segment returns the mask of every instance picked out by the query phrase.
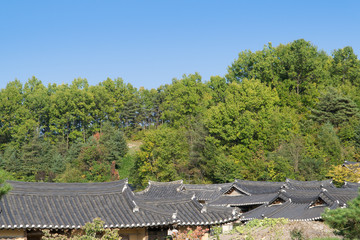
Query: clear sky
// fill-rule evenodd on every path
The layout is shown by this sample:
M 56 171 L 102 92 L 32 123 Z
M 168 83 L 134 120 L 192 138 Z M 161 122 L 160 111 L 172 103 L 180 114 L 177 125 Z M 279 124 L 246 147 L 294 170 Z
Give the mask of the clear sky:
M 118 1 L 102 0 L 39 0 L 27 1 L 12 0 L 0 2 L 0 88 L 4 88 L 8 82 L 16 78 L 25 83 L 30 76 L 35 76 L 45 84 L 52 83 L 71 83 L 73 79 L 78 77 L 87 78 L 91 85 L 95 85 L 109 77 L 113 78 L 122 77 L 126 83 L 130 83 L 136 87 L 155 88 L 168 83 L 174 78 L 180 78 L 184 74 L 199 72 L 205 81 L 214 75 L 224 76 L 228 67 L 243 49 L 260 50 L 270 41 L 275 47 L 280 43 L 287 43 L 302 37 L 330 54 L 332 50 L 352 45 L 356 54 L 360 55 L 360 1 L 330 1 L 313 0 L 309 1 L 266 1 L 174 0 Z

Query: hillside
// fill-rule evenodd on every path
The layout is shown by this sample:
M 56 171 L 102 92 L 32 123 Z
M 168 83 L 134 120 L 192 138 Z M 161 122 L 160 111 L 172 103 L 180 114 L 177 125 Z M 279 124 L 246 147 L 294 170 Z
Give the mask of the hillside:
M 197 73 L 186 75 L 156 89 L 138 89 L 118 78 L 105 80 L 94 86 L 90 86 L 86 79 L 77 78 L 70 84 L 44 86 L 35 76 L 22 85 L 19 80 L 11 81 L 0 92 L 0 163 L 4 173 L 14 179 L 28 181 L 86 182 L 93 181 L 108 181 L 128 177 L 131 183 L 141 189 L 149 180 L 166 181 L 181 179 L 188 183 L 222 183 L 239 179 L 273 181 L 283 181 L 287 178 L 302 180 L 320 180 L 334 176 L 337 182 L 358 180 L 359 176 L 348 175 L 337 167 L 345 161 L 360 162 L 360 124 L 359 117 L 360 95 L 360 61 L 350 46 L 336 49 L 329 55 L 310 42 L 300 39 L 289 43 L 276 46 L 269 44 L 259 51 L 243 51 L 235 61 L 231 63 L 225 76 L 214 76 L 205 80 Z M 133 149 L 132 141 L 143 142 Z

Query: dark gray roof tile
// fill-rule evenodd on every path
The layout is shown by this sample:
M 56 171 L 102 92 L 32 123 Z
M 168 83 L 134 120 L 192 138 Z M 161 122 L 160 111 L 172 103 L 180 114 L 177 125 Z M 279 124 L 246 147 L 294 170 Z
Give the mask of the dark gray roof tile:
M 271 194 L 259 194 L 248 196 L 244 195 L 236 196 L 228 196 L 226 195 L 222 196 L 215 200 L 209 202 L 209 205 L 216 206 L 240 206 L 257 205 L 267 203 L 269 203 L 269 201 L 273 200 L 276 195 L 277 197 L 277 193 L 273 193 Z
M 286 179 L 286 181 L 284 187 L 288 189 L 301 190 L 313 190 L 315 191 L 320 190 L 323 188 L 336 188 L 333 184 L 331 179 L 327 180 L 319 181 L 301 181 L 289 179 Z
M 350 188 L 359 189 L 360 185 L 360 183 L 354 182 L 349 182 L 345 181 L 342 187 L 343 188 Z
M 26 226 L 34 228 L 54 228 L 57 226 L 63 228 L 77 228 L 84 225 L 87 222 L 91 222 L 94 218 L 99 217 L 109 226 L 112 225 L 121 228 L 138 226 L 142 224 L 151 225 L 167 225 L 172 223 L 177 220 L 172 219 L 172 213 L 155 211 L 150 208 L 139 208 L 138 211 L 134 211 L 136 204 L 134 195 L 128 187 L 126 187 L 127 181 L 122 179 L 122 181 L 103 183 L 80 183 L 70 184 L 60 183 L 29 183 L 9 181 L 13 188 L 10 192 L 3 197 L 0 203 L 2 211 L 0 215 L 0 228 L 22 228 L 19 226 Z
M 308 190 L 282 189 L 269 204 L 264 204 L 261 206 L 243 214 L 241 218 L 243 221 L 258 218 L 287 218 L 291 220 L 301 221 L 305 221 L 321 219 L 321 215 L 326 208 L 334 209 L 345 205 L 345 203 L 357 197 L 358 193 L 357 190 L 351 189 L 339 189 L 331 187 L 327 189 L 323 188 L 320 190 Z M 278 197 L 285 202 L 277 202 Z
M 284 184 L 284 182 L 272 182 L 260 181 L 256 181 L 240 180 L 236 179 L 234 183 L 238 188 L 243 190 L 245 192 L 252 194 L 264 194 L 275 193 L 279 191 Z
M 144 190 L 136 193 L 134 194 L 143 198 L 152 199 L 152 200 L 171 199 L 188 198 L 192 196 L 194 194 L 183 191 L 183 184 L 182 180 L 177 180 L 179 181 L 167 182 L 161 182 L 149 181 L 148 187 Z
M 226 183 L 222 184 L 184 184 L 184 190 L 187 192 L 194 193 L 197 199 L 201 201 L 205 201 L 217 199 L 219 197 L 225 192 L 229 190 L 233 185 L 233 183 Z
M 145 200 L 138 196 L 137 197 L 137 202 L 153 206 L 156 210 L 156 208 L 164 210 L 170 212 L 177 212 L 176 217 L 179 221 L 178 225 L 211 225 L 217 223 L 224 223 L 233 220 L 237 219 L 239 217 L 239 213 L 234 211 L 235 209 L 228 208 L 222 207 L 216 207 L 204 205 L 201 204 L 197 201 L 195 199 L 167 201 L 152 201 L 151 203 L 149 199 Z M 206 208 L 206 211 L 203 209 Z
M 244 221 L 246 220 L 268 218 L 286 218 L 290 220 L 297 221 L 308 221 L 321 219 L 321 215 L 327 207 L 335 208 L 336 203 L 330 206 L 327 205 L 314 207 L 310 208 L 308 203 L 295 203 L 288 201 L 282 204 L 269 206 L 263 205 L 248 212 L 244 213 L 240 219 Z
M 219 208 L 200 204 L 194 197 L 194 193 L 211 192 L 212 195 L 215 192 L 222 192 L 228 189 L 229 184 L 213 185 L 184 185 L 179 181 L 174 182 L 165 183 L 155 182 L 149 182 L 149 186 L 143 191 L 135 194 L 136 200 L 140 205 L 146 205 L 147 207 L 151 206 L 154 211 L 159 211 L 164 210 L 168 212 L 177 212 L 176 217 L 180 222 L 179 225 L 206 225 L 225 222 L 229 221 L 229 219 L 235 219 L 239 216 L 233 213 L 233 209 L 223 207 Z M 218 197 L 220 193 L 216 193 Z M 203 210 L 205 206 L 206 211 Z

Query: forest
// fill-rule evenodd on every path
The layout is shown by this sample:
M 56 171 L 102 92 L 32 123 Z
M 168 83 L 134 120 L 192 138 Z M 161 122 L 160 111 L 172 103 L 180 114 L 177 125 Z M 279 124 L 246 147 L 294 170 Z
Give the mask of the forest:
M 89 182 L 108 181 L 128 177 L 131 184 L 140 188 L 147 185 L 148 180 L 167 181 L 182 179 L 187 183 L 218 183 L 229 182 L 235 179 L 274 181 L 283 181 L 287 178 L 302 180 L 319 180 L 334 177 L 340 181 L 347 180 L 340 166 L 345 161 L 360 162 L 360 61 L 350 46 L 336 49 L 329 55 L 308 41 L 301 39 L 274 47 L 271 43 L 254 52 L 247 50 L 239 53 L 237 58 L 231 63 L 225 76 L 214 76 L 205 80 L 197 73 L 183 75 L 181 79 L 173 79 L 171 84 L 162 85 L 155 89 L 136 88 L 120 79 L 107 79 L 94 86 L 89 85 L 86 79 L 80 78 L 73 80 L 71 84 L 50 84 L 45 87 L 39 79 L 32 77 L 24 85 L 18 80 L 10 81 L 0 92 L 0 156 L 1 174 L 9 179 L 25 181 L 74 182 Z M 131 142 L 140 147 L 133 149 Z

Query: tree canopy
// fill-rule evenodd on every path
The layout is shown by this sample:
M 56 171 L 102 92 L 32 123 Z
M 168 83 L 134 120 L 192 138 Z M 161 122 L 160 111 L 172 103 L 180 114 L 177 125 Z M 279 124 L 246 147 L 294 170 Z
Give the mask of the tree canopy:
M 270 42 L 258 51 L 245 50 L 231 63 L 225 76 L 214 76 L 204 80 L 199 73 L 188 74 L 156 89 L 136 88 L 120 78 L 105 80 L 92 87 L 85 78 L 75 78 L 71 84 L 50 84 L 46 87 L 37 77 L 32 77 L 24 84 L 17 80 L 10 81 L 5 88 L 0 90 L 0 166 L 15 179 L 30 181 L 65 181 L 70 182 L 107 181 L 122 177 L 129 177 L 130 182 L 142 187 L 148 180 L 167 181 L 183 178 L 188 183 L 218 183 L 231 181 L 235 178 L 255 180 L 283 181 L 287 177 L 302 180 L 320 180 L 330 176 L 329 170 L 345 161 L 360 161 L 360 124 L 359 120 L 360 92 L 360 61 L 350 46 L 334 50 L 331 55 L 320 50 L 310 42 L 301 39 L 274 47 Z

